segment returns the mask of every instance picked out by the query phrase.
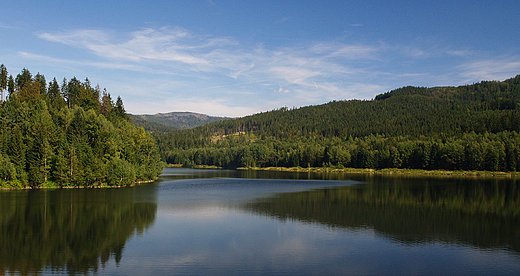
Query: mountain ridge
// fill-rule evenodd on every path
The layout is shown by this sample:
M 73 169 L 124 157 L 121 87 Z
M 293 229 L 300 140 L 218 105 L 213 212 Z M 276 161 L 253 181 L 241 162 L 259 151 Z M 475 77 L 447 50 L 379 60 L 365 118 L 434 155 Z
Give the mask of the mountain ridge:
M 178 130 L 189 129 L 204 125 L 210 123 L 231 119 L 228 117 L 222 117 L 212 116 L 200 113 L 192 112 L 166 112 L 168 113 L 146 114 L 132 114 L 131 117 L 133 123 L 155 133 L 166 133 Z M 147 121 L 150 124 L 146 124 Z

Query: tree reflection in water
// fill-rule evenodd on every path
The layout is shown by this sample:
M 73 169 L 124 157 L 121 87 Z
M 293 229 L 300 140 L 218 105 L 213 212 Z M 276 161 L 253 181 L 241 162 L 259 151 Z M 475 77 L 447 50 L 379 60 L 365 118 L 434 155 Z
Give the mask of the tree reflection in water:
M 402 244 L 415 244 L 437 242 L 464 244 L 483 249 L 503 249 L 520 254 L 520 181 L 508 179 L 478 180 L 472 179 L 408 179 L 387 177 L 378 179 L 364 178 L 369 183 L 346 187 L 322 189 L 300 192 L 278 194 L 272 197 L 257 200 L 242 206 L 250 211 L 282 220 L 296 220 L 327 225 L 334 228 L 370 228 L 387 237 Z
M 136 202 L 134 198 L 138 188 L 122 188 L 120 189 L 83 189 L 6 191 L 0 192 L 0 252 L 0 273 L 15 272 L 22 274 L 36 274 L 44 270 L 65 271 L 72 274 L 93 272 L 97 271 L 100 265 L 104 266 L 112 258 L 119 264 L 126 241 L 136 233 L 142 233 L 152 225 L 155 219 L 157 208 L 154 194 L 146 194 L 141 202 Z

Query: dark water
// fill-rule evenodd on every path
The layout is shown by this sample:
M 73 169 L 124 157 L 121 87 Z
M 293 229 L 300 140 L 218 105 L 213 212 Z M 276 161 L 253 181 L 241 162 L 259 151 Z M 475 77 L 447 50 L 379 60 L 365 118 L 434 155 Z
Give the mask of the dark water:
M 361 175 L 255 172 L 174 169 L 168 168 L 157 183 L 122 189 L 85 189 L 10 191 L 0 191 L 0 274 L 44 275 L 49 274 L 154 275 L 249 275 L 253 274 L 288 275 L 520 275 L 520 181 L 508 179 L 479 179 L 404 178 Z

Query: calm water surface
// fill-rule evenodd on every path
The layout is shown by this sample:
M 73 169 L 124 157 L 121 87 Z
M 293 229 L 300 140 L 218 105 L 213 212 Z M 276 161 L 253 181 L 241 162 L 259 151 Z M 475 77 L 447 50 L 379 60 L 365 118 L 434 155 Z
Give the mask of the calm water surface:
M 113 189 L 82 189 L 15 191 L 0 191 L 0 274 L 29 274 L 176 275 L 248 275 L 253 274 L 288 275 L 520 275 L 520 184 L 518 180 L 495 179 L 479 180 L 471 179 L 405 178 L 359 175 L 192 170 L 167 168 L 156 183 L 129 188 Z

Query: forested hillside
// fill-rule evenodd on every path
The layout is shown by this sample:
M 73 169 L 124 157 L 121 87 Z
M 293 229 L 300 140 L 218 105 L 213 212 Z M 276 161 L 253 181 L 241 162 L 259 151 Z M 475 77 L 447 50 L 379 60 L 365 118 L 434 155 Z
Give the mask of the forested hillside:
M 203 114 L 190 112 L 172 112 L 168 113 L 162 113 L 151 115 L 144 114 L 140 115 L 132 115 L 131 118 L 133 122 L 138 122 L 142 120 L 152 123 L 156 123 L 177 129 L 188 129 L 193 128 L 204 125 L 209 123 L 221 121 L 231 119 L 226 117 L 219 117 L 211 116 Z
M 2 101 L 0 105 L 0 168 L 0 188 L 87 186 L 116 186 L 133 184 L 137 181 L 145 181 L 154 179 L 162 172 L 162 165 L 156 144 L 152 136 L 141 128 L 136 128 L 129 120 L 120 97 L 114 102 L 108 92 L 100 90 L 99 86 L 92 87 L 88 77 L 83 83 L 74 77 L 70 80 L 63 79 L 61 86 L 55 78 L 47 84 L 45 77 L 39 73 L 34 76 L 26 69 L 14 77 L 8 74 L 7 70 L 2 64 L 0 78 L 0 88 L 2 92 Z M 8 93 L 8 99 L 4 100 L 4 92 Z
M 511 171 L 520 170 L 520 75 L 504 81 L 488 81 L 456 87 L 404 87 L 376 96 L 374 100 L 361 101 L 357 100 L 336 101 L 321 105 L 292 109 L 284 108 L 241 118 L 214 123 L 194 129 L 172 133 L 158 138 L 163 159 L 169 163 L 217 165 L 225 167 L 250 166 L 319 166 L 373 168 L 413 168 L 430 169 Z
M 168 126 L 164 124 L 147 120 L 138 115 L 136 115 L 128 114 L 129 117 L 131 121 L 135 126 L 140 127 L 141 127 L 147 131 L 148 131 L 153 135 L 161 135 L 180 130 L 177 128 L 172 126 Z

